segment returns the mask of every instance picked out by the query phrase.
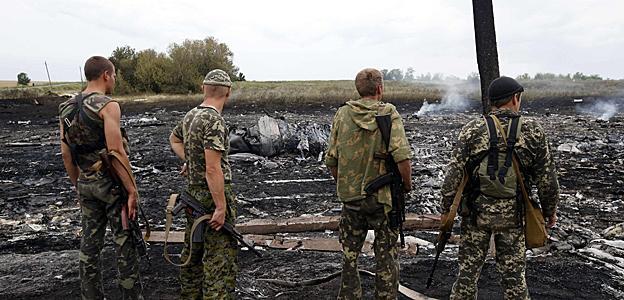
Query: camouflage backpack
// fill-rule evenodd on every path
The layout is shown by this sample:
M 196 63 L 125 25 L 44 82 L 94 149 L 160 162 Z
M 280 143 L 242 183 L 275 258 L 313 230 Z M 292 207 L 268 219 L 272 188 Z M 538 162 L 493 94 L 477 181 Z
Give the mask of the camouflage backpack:
M 498 146 L 499 142 L 496 126 L 491 116 L 487 115 L 484 117 L 488 131 L 489 141 L 489 149 L 485 157 L 479 162 L 473 174 L 478 180 L 480 193 L 487 197 L 498 199 L 504 199 L 515 198 L 518 192 L 517 175 L 512 167 L 512 157 L 514 152 L 514 148 L 520 132 L 519 130 L 521 122 L 521 117 L 516 117 L 512 118 L 508 127 L 507 136 L 508 137 L 505 151 L 500 151 Z
M 85 96 L 81 93 L 73 99 L 61 105 L 59 111 L 59 116 L 63 127 L 64 135 L 61 140 L 69 146 L 71 152 L 72 160 L 75 165 L 80 166 L 79 161 L 79 156 L 100 151 L 106 148 L 106 142 L 104 134 L 103 126 L 88 116 L 83 106 L 84 100 L 97 93 L 92 93 Z

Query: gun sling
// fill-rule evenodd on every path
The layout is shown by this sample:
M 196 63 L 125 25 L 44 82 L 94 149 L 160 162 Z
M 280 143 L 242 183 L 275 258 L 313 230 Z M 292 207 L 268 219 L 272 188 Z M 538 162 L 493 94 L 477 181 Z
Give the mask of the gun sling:
M 179 264 L 172 261 L 168 252 L 168 238 L 173 219 L 173 210 L 179 194 L 172 194 L 169 199 L 166 210 L 165 238 L 164 247 L 164 257 L 167 261 L 173 265 L 180 267 L 186 266 L 190 263 L 193 246 L 194 242 L 190 242 L 190 246 L 189 253 L 185 261 Z M 212 214 L 206 214 L 196 219 L 193 224 L 191 230 L 191 237 L 197 229 L 204 221 L 208 221 L 212 218 Z
M 391 158 L 391 154 L 389 152 L 389 147 L 391 131 L 392 121 L 390 115 L 383 115 L 381 116 L 375 116 L 376 121 L 385 147 L 385 153 L 379 153 L 375 154 L 375 158 L 382 159 L 386 161 Z M 387 167 L 386 174 L 381 175 L 370 182 L 366 185 L 364 189 L 367 194 L 370 195 L 375 192 L 379 189 L 387 185 L 392 183 L 395 176 L 398 176 L 392 173 Z
M 83 108 L 84 99 L 86 99 L 98 93 L 94 92 L 86 95 L 86 96 L 81 93 L 76 96 L 75 101 L 74 109 L 70 112 L 68 116 L 63 119 L 61 123 L 63 127 L 64 134 L 62 138 L 62 142 L 69 146 L 73 164 L 78 166 L 78 154 L 94 152 L 101 149 L 106 148 L 106 142 L 102 127 L 92 119 L 88 117 Z M 87 144 L 80 144 L 70 143 L 67 137 L 68 132 L 67 129 L 72 126 L 70 125 L 75 118 L 78 122 L 83 121 L 85 125 L 98 134 L 98 139 L 96 143 L 91 145 Z
M 512 156 L 512 164 L 515 172 L 516 172 L 522 195 L 525 200 L 525 242 L 528 249 L 542 247 L 544 246 L 547 240 L 548 236 L 545 226 L 545 221 L 540 208 L 533 205 L 525 186 L 523 176 L 520 170 L 520 163 L 517 156 L 517 153 L 514 152 Z M 507 138 L 502 128 L 500 121 L 496 116 L 492 116 L 492 118 L 496 124 L 497 128 L 500 130 L 504 140 L 508 139 Z M 517 130 L 516 135 L 518 134 L 519 130 Z

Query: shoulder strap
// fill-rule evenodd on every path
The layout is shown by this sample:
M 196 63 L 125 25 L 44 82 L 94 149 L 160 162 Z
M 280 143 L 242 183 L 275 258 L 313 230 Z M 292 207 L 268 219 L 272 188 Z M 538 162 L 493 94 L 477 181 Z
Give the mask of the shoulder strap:
M 514 150 L 511 159 L 513 168 L 516 173 L 517 180 L 521 190 L 523 198 L 524 198 L 527 205 L 527 207 L 533 208 L 533 204 L 532 204 L 525 186 L 523 174 L 521 173 L 520 166 L 520 162 Z M 513 119 L 517 119 L 517 125 L 515 125 L 516 129 L 515 140 L 519 135 L 519 126 L 521 122 L 520 117 Z M 497 123 L 497 126 L 502 129 L 501 123 Z
M 508 171 L 512 166 L 512 159 L 516 142 L 519 135 L 520 129 L 519 131 L 520 117 L 512 117 L 508 126 L 508 134 L 505 134 L 499 119 L 495 116 L 492 116 L 492 118 L 501 132 L 503 138 L 506 143 L 506 156 L 504 164 L 500 169 L 498 174 L 499 180 L 503 185 L 505 182 L 505 177 Z M 522 176 L 519 173 L 518 176 Z
M 386 153 L 389 149 L 389 147 L 391 132 L 392 122 L 391 115 L 379 115 L 375 116 L 376 121 L 381 134 L 382 139 L 386 147 Z
M 493 119 L 491 115 L 484 115 L 484 117 L 488 131 L 489 139 L 489 146 L 487 168 L 487 174 L 490 178 L 490 180 L 495 180 L 495 172 L 498 168 L 498 138 L 495 124 Z
M 98 123 L 97 123 L 92 119 L 87 116 L 86 112 L 83 107 L 84 100 L 90 97 L 95 94 L 97 94 L 96 92 L 92 92 L 81 98 L 81 101 L 77 102 L 77 111 L 79 112 L 79 116 L 81 117 L 83 122 L 88 126 L 93 129 L 96 129 L 100 127 Z
M 168 239 L 173 219 L 173 208 L 180 194 L 172 194 L 168 201 L 166 213 L 165 235 L 164 254 L 164 258 L 170 263 L 175 266 L 181 267 L 186 266 L 190 263 L 191 258 L 190 254 L 187 256 L 186 260 L 180 263 L 176 263 L 171 260 L 170 256 L 168 249 Z M 208 214 L 202 216 L 195 220 L 192 225 L 190 235 L 188 236 L 190 243 L 189 254 L 192 253 L 193 247 L 192 237 L 196 231 L 203 222 L 208 221 L 212 218 L 212 214 Z

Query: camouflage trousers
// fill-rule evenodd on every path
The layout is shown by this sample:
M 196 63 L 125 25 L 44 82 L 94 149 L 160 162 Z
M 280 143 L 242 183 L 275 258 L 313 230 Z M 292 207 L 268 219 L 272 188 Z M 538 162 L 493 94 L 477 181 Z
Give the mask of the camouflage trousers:
M 236 278 L 238 271 L 237 257 L 238 251 L 237 241 L 224 231 L 215 231 L 206 223 L 203 234 L 204 243 L 193 243 L 192 254 L 190 251 L 191 235 L 191 228 L 195 219 L 187 213 L 187 224 L 185 232 L 185 243 L 180 260 L 185 261 L 190 254 L 190 262 L 187 266 L 181 267 L 180 273 L 181 293 L 180 299 L 235 299 Z M 236 212 L 235 198 L 230 186 L 226 184 L 225 191 L 227 205 L 226 222 L 234 223 Z M 189 188 L 189 193 L 212 211 L 215 208 L 209 190 Z
M 104 240 L 107 223 L 110 227 L 116 248 L 117 264 L 119 275 L 119 286 L 123 299 L 143 299 L 142 292 L 142 286 L 139 273 L 139 259 L 129 233 L 122 228 L 121 217 L 121 205 L 119 197 L 111 194 L 112 183 L 108 177 L 85 181 L 79 181 L 77 187 L 80 197 L 80 203 L 82 215 L 82 234 L 79 258 L 79 270 L 81 282 L 81 299 L 104 299 L 101 270 L 101 252 L 104 246 Z
M 501 284 L 504 290 L 504 299 L 529 299 L 525 275 L 526 253 L 524 228 L 519 227 L 497 230 L 490 230 L 476 226 L 469 221 L 462 222 L 461 242 L 458 259 L 459 263 L 459 271 L 457 279 L 452 288 L 450 299 L 477 299 L 477 284 L 483 264 L 488 253 L 491 235 L 494 235 L 496 255 L 496 267 L 501 279 Z
M 357 260 L 363 246 L 369 228 L 375 232 L 374 249 L 376 266 L 375 293 L 375 299 L 397 299 L 399 267 L 397 260 L 398 254 L 397 240 L 399 231 L 390 229 L 388 225 L 388 218 L 384 210 L 384 206 L 378 203 L 376 197 L 369 197 L 363 200 L 344 204 L 339 225 L 339 236 L 343 249 L 343 266 L 340 289 L 338 299 L 362 299 L 362 293 L 360 277 L 358 271 Z

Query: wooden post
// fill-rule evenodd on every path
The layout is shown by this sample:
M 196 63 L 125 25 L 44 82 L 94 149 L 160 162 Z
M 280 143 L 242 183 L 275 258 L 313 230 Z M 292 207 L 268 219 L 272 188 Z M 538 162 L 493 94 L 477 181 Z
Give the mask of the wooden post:
M 484 113 L 490 112 L 490 105 L 487 93 L 487 89 L 491 81 L 499 77 L 499 68 L 495 28 L 493 11 L 492 0 L 472 0 L 477 60 L 480 78 L 482 104 Z

